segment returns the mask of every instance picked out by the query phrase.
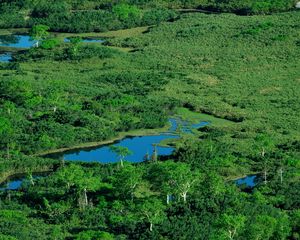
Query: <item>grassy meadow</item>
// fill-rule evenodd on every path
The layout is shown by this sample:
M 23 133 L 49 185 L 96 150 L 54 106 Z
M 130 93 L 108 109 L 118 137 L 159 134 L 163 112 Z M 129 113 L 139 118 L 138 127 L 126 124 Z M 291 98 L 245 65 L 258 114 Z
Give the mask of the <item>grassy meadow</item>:
M 61 41 L 48 48 L 41 46 L 16 53 L 12 62 L 0 64 L 0 181 L 18 173 L 27 173 L 19 190 L 0 190 L 0 239 L 24 240 L 39 239 L 92 239 L 123 240 L 191 239 L 216 240 L 299 239 L 299 213 L 300 148 L 300 23 L 300 11 L 270 15 L 250 16 L 239 16 L 227 13 L 219 14 L 187 13 L 176 19 L 149 26 L 101 33 L 50 33 Z M 187 134 L 181 132 L 181 139 L 162 141 L 161 146 L 170 145 L 174 147 L 173 155 L 159 156 L 155 150 L 140 163 L 125 162 L 130 150 L 124 148 L 111 148 L 119 157 L 119 163 L 107 164 L 47 159 L 38 155 L 69 149 L 90 147 L 108 143 L 129 135 L 152 135 L 169 129 L 168 120 L 171 116 L 195 123 L 207 120 L 210 124 Z M 72 36 L 105 38 L 105 43 L 83 43 L 75 40 L 65 44 L 62 39 Z M 253 185 L 237 184 L 236 179 L 255 173 Z M 47 177 L 34 178 L 35 171 L 48 171 Z M 7 34 L 13 30 L 1 30 L 0 34 Z

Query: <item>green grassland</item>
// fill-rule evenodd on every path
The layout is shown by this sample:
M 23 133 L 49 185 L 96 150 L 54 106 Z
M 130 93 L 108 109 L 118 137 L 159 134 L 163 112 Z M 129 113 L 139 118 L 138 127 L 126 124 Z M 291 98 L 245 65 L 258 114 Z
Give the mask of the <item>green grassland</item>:
M 62 109 L 68 109 L 77 114 L 85 101 L 91 101 L 102 92 L 111 91 L 125 79 L 115 85 L 107 86 L 95 79 L 127 73 L 134 76 L 148 74 L 151 83 L 151 75 L 158 75 L 162 83 L 157 90 L 152 90 L 146 93 L 148 99 L 157 103 L 165 102 L 197 112 L 200 120 L 212 121 L 211 128 L 223 131 L 222 141 L 231 142 L 237 151 L 250 151 L 255 137 L 259 133 L 269 134 L 279 145 L 288 142 L 299 141 L 299 53 L 299 12 L 267 16 L 237 16 L 232 14 L 210 15 L 198 13 L 183 15 L 180 20 L 162 24 L 156 27 L 131 29 L 97 34 L 84 34 L 80 37 L 105 36 L 110 47 L 137 49 L 130 53 L 114 50 L 111 57 L 100 58 L 96 56 L 91 56 L 78 60 L 59 61 L 45 53 L 46 57 L 18 63 L 18 71 L 4 70 L 0 73 L 4 83 L 27 83 L 21 88 L 25 95 L 22 105 L 22 112 L 30 111 L 38 125 L 42 116 L 49 113 L 48 100 Z M 79 137 L 72 133 L 71 141 L 62 140 L 55 130 L 48 131 L 34 134 L 37 135 L 45 133 L 50 136 L 51 148 L 64 148 L 83 142 L 105 140 L 94 137 Z M 118 112 L 101 115 L 116 127 L 122 116 Z M 193 122 L 195 115 L 179 108 L 179 114 Z M 133 113 L 129 115 L 134 128 L 140 128 L 137 123 L 142 120 L 134 118 Z M 69 132 L 86 131 L 88 127 L 80 128 L 70 125 Z M 59 124 L 57 129 L 65 129 L 65 125 Z M 61 39 L 72 35 L 60 34 Z M 37 151 L 49 150 L 48 147 L 43 147 Z M 128 90 L 122 90 L 123 94 L 128 95 Z M 61 50 L 49 51 L 61 54 Z M 93 118 L 94 113 L 87 112 Z M 117 107 L 124 109 L 126 105 Z M 115 137 L 111 132 L 108 136 Z
M 203 121 L 209 122 L 211 125 L 216 126 L 225 126 L 233 124 L 235 124 L 234 122 L 224 119 L 215 117 L 211 115 L 203 113 L 195 112 L 188 110 L 190 109 L 184 108 L 178 108 L 176 112 L 177 114 L 175 115 L 181 118 L 181 119 L 186 120 L 194 124 L 196 124 Z
M 239 16 L 232 14 L 205 14 L 201 13 L 185 14 L 175 21 L 162 23 L 155 26 L 103 33 L 85 33 L 80 37 L 106 37 L 106 44 L 61 43 L 51 49 L 35 48 L 16 54 L 13 63 L 0 63 L 0 181 L 13 173 L 29 172 L 21 191 L 0 191 L 0 239 L 173 239 L 299 239 L 299 198 L 299 166 L 300 62 L 299 23 L 300 11 L 264 16 Z M 195 123 L 209 121 L 210 125 L 194 130 L 194 134 L 182 134 L 180 141 L 163 141 L 162 145 L 171 144 L 175 147 L 174 155 L 139 164 L 123 164 L 73 163 L 37 157 L 40 153 L 54 152 L 60 149 L 92 146 L 130 135 L 152 134 L 167 130 L 168 117 L 175 117 Z M 232 179 L 252 173 L 258 173 L 258 183 L 253 189 L 236 186 Z M 47 171 L 54 170 L 47 178 L 33 179 L 31 173 L 35 171 Z M 77 34 L 57 34 L 60 39 Z M 262 178 L 264 171 L 267 175 L 267 182 Z M 234 230 L 235 236 L 230 235 Z
M 166 94 L 184 103 L 194 110 L 242 123 L 238 125 L 251 131 L 268 131 L 286 140 L 299 137 L 299 105 L 297 99 L 299 99 L 299 72 L 300 68 L 299 61 L 299 24 L 297 24 L 299 13 L 281 14 L 273 16 L 263 16 L 241 17 L 229 14 L 217 15 L 191 14 L 174 23 L 166 23 L 159 27 L 151 29 L 148 34 L 118 43 L 124 46 L 135 46 L 143 50 L 133 54 L 136 61 L 149 69 L 155 69 L 168 72 L 178 73 L 175 80 L 169 82 L 165 89 Z M 151 60 L 145 65 L 145 56 Z

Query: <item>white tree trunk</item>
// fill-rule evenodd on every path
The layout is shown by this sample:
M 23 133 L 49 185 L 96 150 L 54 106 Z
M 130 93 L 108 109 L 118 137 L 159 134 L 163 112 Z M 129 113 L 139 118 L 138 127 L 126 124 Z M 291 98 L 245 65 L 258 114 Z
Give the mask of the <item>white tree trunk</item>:
M 35 183 L 34 182 L 33 176 L 31 174 L 30 177 L 30 182 L 33 187 Z
M 153 230 L 153 225 L 151 221 L 150 223 L 150 226 L 149 229 L 151 233 Z
M 187 192 L 183 192 L 182 195 L 184 202 L 185 204 L 187 200 Z
M 264 173 L 264 183 L 266 186 L 267 182 L 267 172 L 265 168 Z
M 228 233 L 229 239 L 233 240 L 236 233 L 236 229 L 232 229 L 234 230 L 229 230 L 228 232 L 229 234 Z
M 84 189 L 84 205 L 87 206 L 88 204 L 87 191 L 85 187 Z
M 264 157 L 266 152 L 265 153 L 265 148 L 263 146 L 262 150 L 262 154 L 261 152 L 262 157 Z

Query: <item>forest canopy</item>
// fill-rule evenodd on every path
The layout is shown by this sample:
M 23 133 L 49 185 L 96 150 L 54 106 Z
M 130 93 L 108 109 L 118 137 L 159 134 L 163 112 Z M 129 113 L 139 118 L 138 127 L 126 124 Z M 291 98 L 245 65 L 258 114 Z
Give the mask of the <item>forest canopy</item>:
M 292 0 L 213 0 L 151 1 L 136 1 L 132 0 L 122 1 L 69 1 L 65 0 L 39 1 L 26 0 L 16 1 L 7 1 L 3 0 L 0 4 L 1 13 L 0 14 L 0 27 L 4 28 L 19 27 L 31 27 L 38 24 L 44 24 L 49 26 L 52 31 L 73 32 L 105 31 L 156 24 L 163 21 L 175 19 L 179 9 L 201 9 L 210 11 L 225 12 L 232 12 L 243 15 L 254 14 L 267 14 L 286 11 L 294 9 L 297 1 Z

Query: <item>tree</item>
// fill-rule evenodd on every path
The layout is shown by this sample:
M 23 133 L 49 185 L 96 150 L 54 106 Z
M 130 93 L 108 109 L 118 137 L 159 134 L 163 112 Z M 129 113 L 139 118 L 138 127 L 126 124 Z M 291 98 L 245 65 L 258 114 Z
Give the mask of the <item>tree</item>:
M 259 240 L 269 239 L 273 236 L 276 226 L 277 222 L 275 218 L 269 216 L 263 215 L 260 215 L 256 216 L 255 222 L 249 226 L 248 227 L 248 233 L 249 231 L 248 239 Z
M 258 134 L 255 140 L 256 142 L 256 146 L 260 153 L 263 162 L 264 170 L 263 168 L 264 174 L 264 184 L 267 184 L 267 177 L 268 161 L 268 157 L 265 155 L 269 152 L 275 147 L 274 142 L 270 136 L 263 134 Z
M 223 214 L 221 221 L 222 228 L 224 229 L 226 236 L 227 234 L 228 239 L 232 240 L 236 238 L 239 234 L 240 231 L 243 230 L 243 229 L 245 225 L 246 217 L 242 215 L 238 214 L 234 215 Z
M 143 158 L 143 162 L 144 161 L 146 162 L 150 160 L 150 156 L 148 151 L 147 151 Z
M 50 38 L 52 39 L 47 39 L 42 42 L 41 47 L 44 49 L 52 49 L 59 45 L 60 44 L 60 40 L 55 38 Z
M 112 240 L 116 239 L 109 233 L 100 231 L 87 230 L 89 231 L 83 231 L 78 234 L 75 239 L 78 240 L 91 240 L 95 239 L 108 240 Z
M 122 20 L 125 20 L 132 16 L 133 17 L 139 17 L 140 15 L 140 10 L 136 6 L 123 3 L 116 5 L 112 8 L 112 12 L 116 15 L 117 15 L 118 18 Z
M 133 166 L 135 165 L 128 164 L 125 169 L 123 168 L 119 171 L 118 171 L 114 177 L 113 181 L 113 185 L 117 195 L 121 195 L 126 198 L 130 198 L 132 202 L 134 198 L 136 188 L 137 189 L 138 185 L 142 183 L 142 169 L 139 167 Z
M 68 57 L 72 59 L 76 59 L 76 58 L 78 55 L 79 50 L 82 40 L 80 37 L 72 37 L 68 38 L 70 42 L 70 47 L 71 48 L 67 49 L 67 52 L 69 56 Z
M 6 111 L 8 115 L 10 115 L 16 111 L 16 106 L 13 102 L 7 101 L 3 104 L 2 109 Z
M 151 156 L 151 159 L 153 162 L 157 162 L 158 158 L 157 144 L 154 144 L 153 147 L 154 147 L 153 152 Z
M 33 176 L 31 172 L 30 171 L 27 175 L 27 179 L 32 187 L 33 186 L 35 185 L 35 184 Z
M 149 229 L 151 233 L 153 230 L 153 226 L 162 222 L 166 217 L 166 215 L 164 211 L 166 208 L 164 204 L 159 200 L 155 198 L 152 198 L 154 199 L 144 201 L 139 207 L 141 215 L 144 218 L 149 222 Z
M 122 168 L 124 165 L 123 161 L 124 163 L 125 157 L 126 157 L 132 154 L 132 152 L 126 147 L 112 145 L 110 148 L 111 151 L 118 155 L 121 166 Z
M 150 170 L 150 180 L 157 189 L 166 194 L 166 200 L 169 205 L 171 197 L 177 194 L 182 198 L 184 203 L 188 202 L 187 201 L 187 195 L 191 190 L 194 186 L 197 181 L 200 181 L 200 176 L 199 172 L 191 170 L 189 165 L 185 163 L 181 163 L 177 162 L 177 163 L 170 161 L 165 161 L 167 162 L 162 162 L 156 165 L 153 165 Z
M 82 169 L 83 168 L 77 165 L 71 164 L 70 166 L 60 169 L 61 170 L 56 173 L 56 178 L 58 182 L 58 183 L 63 184 L 69 190 L 72 186 L 76 188 L 79 195 L 78 200 L 79 206 L 86 207 L 88 204 L 88 199 L 87 192 L 90 191 L 95 191 L 96 189 L 100 189 L 102 186 L 100 179 L 98 177 L 94 177 L 91 172 L 87 172 Z
M 14 129 L 9 119 L 4 117 L 0 117 L 0 148 L 3 148 L 5 145 L 6 151 L 6 155 L 9 160 L 10 157 L 10 147 L 14 145 L 13 142 Z
M 49 34 L 48 31 L 50 28 L 48 26 L 44 25 L 37 25 L 33 26 L 30 32 L 30 37 L 36 41 L 35 45 L 37 46 L 35 47 L 39 47 L 41 41 L 45 40 Z

